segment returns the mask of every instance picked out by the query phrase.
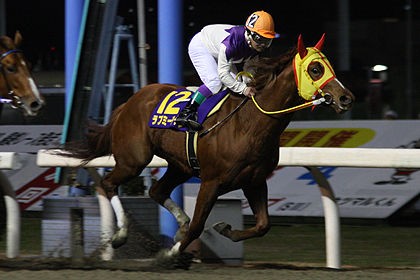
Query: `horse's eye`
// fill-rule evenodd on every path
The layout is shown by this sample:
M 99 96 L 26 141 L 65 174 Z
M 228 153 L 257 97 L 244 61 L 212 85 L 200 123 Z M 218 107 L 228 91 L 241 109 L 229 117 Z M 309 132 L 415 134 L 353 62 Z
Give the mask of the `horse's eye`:
M 323 76 L 324 72 L 324 68 L 322 64 L 318 62 L 311 62 L 308 67 L 311 78 L 315 81 L 320 79 Z
M 315 75 L 319 75 L 320 74 L 320 70 L 317 68 L 315 67 L 311 69 L 311 72 Z
M 14 66 L 8 66 L 5 68 L 8 73 L 15 73 L 17 70 L 18 69 Z

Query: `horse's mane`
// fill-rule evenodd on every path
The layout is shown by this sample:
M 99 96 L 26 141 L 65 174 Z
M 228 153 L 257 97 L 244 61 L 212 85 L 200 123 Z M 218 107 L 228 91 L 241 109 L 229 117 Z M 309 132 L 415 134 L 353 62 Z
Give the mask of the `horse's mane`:
M 254 87 L 258 90 L 260 90 L 267 86 L 268 86 L 275 82 L 277 75 L 281 73 L 292 60 L 297 52 L 295 47 L 287 52 L 278 57 L 271 58 L 265 57 L 255 57 L 247 61 L 244 66 L 244 70 L 251 73 L 254 78 L 248 85 Z

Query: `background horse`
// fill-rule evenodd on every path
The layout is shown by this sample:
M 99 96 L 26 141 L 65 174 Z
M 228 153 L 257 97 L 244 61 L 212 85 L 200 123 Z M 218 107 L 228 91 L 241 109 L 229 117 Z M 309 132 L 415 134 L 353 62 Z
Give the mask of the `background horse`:
M 152 84 L 143 88 L 113 112 L 110 122 L 104 126 L 91 124 L 87 133 L 87 141 L 80 143 L 68 143 L 64 148 L 67 156 L 80 158 L 87 162 L 99 156 L 114 154 L 116 162 L 115 168 L 103 178 L 101 187 L 107 192 L 114 209 L 120 209 L 121 205 L 115 193 L 115 187 L 139 175 L 152 159 L 156 155 L 167 160 L 168 166 L 166 173 L 150 189 L 150 197 L 167 209 L 175 216 L 179 225 L 179 229 L 175 237 L 176 244 L 163 255 L 165 260 L 178 258 L 188 245 L 202 233 L 207 218 L 218 197 L 233 190 L 242 189 L 255 216 L 256 222 L 255 226 L 244 230 L 235 230 L 229 225 L 222 222 L 215 225 L 215 229 L 221 234 L 234 241 L 238 241 L 264 235 L 270 227 L 267 205 L 267 178 L 276 167 L 279 159 L 279 137 L 291 121 L 292 115 L 287 109 L 299 105 L 315 96 L 322 97 L 338 114 L 350 109 L 354 99 L 353 94 L 338 81 L 330 64 L 321 51 L 324 35 L 315 47 L 306 49 L 300 36 L 297 48 L 277 58 L 254 59 L 247 64 L 245 70 L 255 78 L 249 83 L 257 88 L 257 94 L 252 100 L 232 94 L 223 104 L 218 112 L 207 118 L 197 143 L 197 156 L 201 167 L 200 174 L 201 184 L 192 221 L 170 197 L 171 191 L 194 175 L 186 156 L 186 144 L 185 133 L 169 129 L 150 128 L 148 122 L 153 110 L 166 95 L 179 87 L 166 84 Z M 125 239 L 126 225 L 123 225 L 120 231 L 116 233 L 113 245 L 118 246 Z M 228 120 L 208 132 L 208 129 L 219 123 L 234 110 L 236 111 Z M 116 217 L 124 222 L 124 217 Z
M 28 66 L 21 50 L 17 48 L 21 45 L 22 39 L 21 33 L 17 31 L 15 34 L 14 40 L 6 36 L 0 36 L 0 95 L 1 99 L 0 103 L 9 103 L 14 108 L 18 108 L 23 110 L 24 115 L 31 116 L 36 116 L 39 110 L 44 106 L 45 102 L 38 89 L 29 71 Z

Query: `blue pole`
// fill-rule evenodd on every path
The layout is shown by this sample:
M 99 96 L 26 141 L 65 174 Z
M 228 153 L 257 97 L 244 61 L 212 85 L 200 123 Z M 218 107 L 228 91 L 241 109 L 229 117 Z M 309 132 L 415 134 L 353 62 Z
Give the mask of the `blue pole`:
M 84 29 L 86 19 L 90 0 L 65 0 L 65 109 L 65 114 L 62 132 L 61 143 L 65 142 L 67 138 L 68 130 L 70 119 L 74 89 L 75 86 L 79 60 Z M 56 168 L 55 181 L 58 183 L 61 171 L 61 168 Z
M 65 89 L 66 87 L 65 96 L 65 116 L 63 128 L 62 142 L 66 140 L 67 136 L 73 97 L 77 74 L 78 67 L 83 39 L 84 29 L 90 0 L 66 0 L 65 3 Z
M 65 104 L 66 108 L 69 106 L 72 93 L 72 87 L 73 74 L 76 58 L 78 48 L 78 44 L 83 12 L 83 6 L 84 0 L 66 0 L 65 3 L 65 79 L 66 93 Z
M 183 80 L 182 77 L 183 67 L 182 63 L 183 53 L 183 45 L 182 14 L 183 0 L 158 0 L 158 78 L 160 83 L 167 83 L 182 84 Z M 172 245 L 172 240 L 178 228 L 176 220 L 171 213 L 162 207 L 160 207 L 160 232 L 167 246 Z M 183 193 L 182 186 L 178 186 L 171 194 L 171 198 L 183 209 Z

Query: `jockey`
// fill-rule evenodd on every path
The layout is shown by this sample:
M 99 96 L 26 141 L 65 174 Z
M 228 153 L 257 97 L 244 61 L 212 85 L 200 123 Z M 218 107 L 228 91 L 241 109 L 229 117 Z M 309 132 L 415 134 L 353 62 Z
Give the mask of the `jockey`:
M 276 37 L 273 18 L 270 14 L 264 11 L 257 11 L 250 15 L 247 20 L 245 26 L 238 26 L 223 24 L 215 24 L 206 26 L 192 38 L 188 48 L 188 52 L 191 60 L 203 83 L 193 95 L 190 102 L 180 113 L 176 120 L 176 124 L 196 130 L 201 129 L 201 125 L 197 122 L 197 109 L 208 97 L 219 92 L 223 87 L 227 87 L 233 92 L 250 97 L 255 94 L 255 89 L 246 85 L 243 81 L 238 81 L 235 77 L 238 71 L 235 64 L 239 64 L 263 51 L 271 45 L 272 39 Z

